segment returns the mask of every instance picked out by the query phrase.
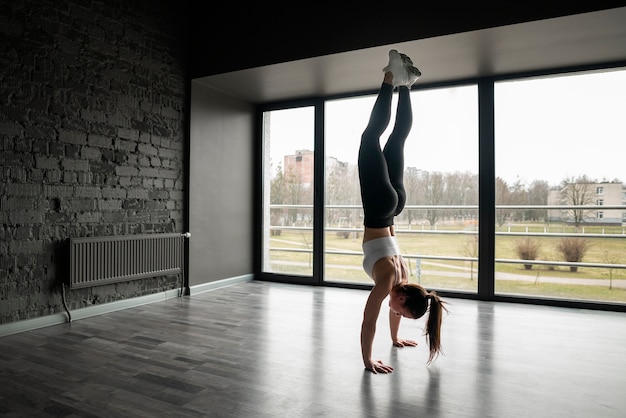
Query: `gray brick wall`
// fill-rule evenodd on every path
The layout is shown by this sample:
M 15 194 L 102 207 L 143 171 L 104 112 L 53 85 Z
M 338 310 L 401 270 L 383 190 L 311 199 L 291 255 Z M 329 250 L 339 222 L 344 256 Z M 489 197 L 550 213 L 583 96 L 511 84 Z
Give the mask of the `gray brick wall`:
M 11 0 L 0 7 L 0 324 L 64 311 L 61 296 L 62 283 L 68 283 L 68 241 L 70 237 L 171 232 L 183 232 L 184 188 L 186 44 L 185 1 L 165 0 L 119 2 L 70 0 Z M 163 277 L 66 292 L 70 309 L 158 292 L 180 286 L 177 277 Z

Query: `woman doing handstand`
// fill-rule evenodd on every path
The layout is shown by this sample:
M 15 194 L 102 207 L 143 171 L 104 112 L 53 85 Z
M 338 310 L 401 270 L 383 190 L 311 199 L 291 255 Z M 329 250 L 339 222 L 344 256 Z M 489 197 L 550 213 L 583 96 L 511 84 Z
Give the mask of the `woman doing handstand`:
M 440 332 L 444 303 L 435 292 L 430 292 L 420 285 L 408 282 L 408 269 L 402 257 L 394 232 L 394 217 L 400 214 L 404 207 L 406 198 L 403 182 L 404 162 L 404 144 L 412 125 L 412 112 L 410 98 L 410 88 L 421 74 L 408 57 L 392 49 L 389 53 L 389 65 L 384 68 L 384 78 L 366 128 L 362 135 L 358 159 L 360 185 L 364 216 L 363 251 L 364 255 L 363 268 L 375 282 L 365 306 L 361 332 L 362 357 L 366 369 L 374 373 L 391 373 L 393 368 L 379 360 L 373 360 L 372 352 L 377 320 L 383 300 L 389 295 L 389 319 L 392 343 L 396 347 L 417 346 L 415 341 L 398 338 L 399 323 L 402 317 L 417 319 L 429 311 L 425 331 L 430 351 L 428 363 L 434 360 L 441 350 Z M 380 144 L 380 138 L 390 122 L 392 94 L 396 86 L 399 94 L 394 128 L 382 150 Z

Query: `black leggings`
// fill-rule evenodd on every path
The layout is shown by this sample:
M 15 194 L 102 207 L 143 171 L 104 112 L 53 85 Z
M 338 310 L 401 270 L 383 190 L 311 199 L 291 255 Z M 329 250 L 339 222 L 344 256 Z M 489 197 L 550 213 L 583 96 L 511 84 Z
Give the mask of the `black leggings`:
M 412 125 L 412 112 L 410 98 L 410 90 L 406 87 L 402 86 L 398 88 L 399 95 L 394 128 L 382 151 L 380 145 L 380 137 L 387 127 L 391 118 L 391 105 L 393 89 L 392 84 L 382 83 L 367 126 L 362 135 L 358 158 L 358 163 L 362 202 L 364 211 L 364 223 L 365 227 L 380 228 L 394 225 L 394 217 L 403 211 L 406 200 L 406 195 L 403 183 L 404 163 L 404 145 Z

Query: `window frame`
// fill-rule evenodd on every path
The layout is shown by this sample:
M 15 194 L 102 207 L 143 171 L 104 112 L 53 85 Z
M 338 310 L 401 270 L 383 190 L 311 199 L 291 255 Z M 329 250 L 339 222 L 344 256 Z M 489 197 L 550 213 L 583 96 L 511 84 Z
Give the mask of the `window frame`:
M 608 70 L 625 67 L 624 62 L 612 66 L 598 65 L 510 74 L 492 77 L 474 78 L 441 83 L 423 84 L 417 83 L 412 89 L 425 89 L 470 84 L 476 84 L 478 88 L 479 161 L 478 166 L 479 185 L 478 208 L 478 293 L 470 293 L 436 289 L 440 295 L 447 297 L 488 301 L 518 303 L 585 309 L 626 312 L 626 304 L 595 301 L 559 299 L 521 295 L 504 295 L 495 293 L 495 251 L 496 199 L 495 186 L 496 182 L 495 161 L 494 84 L 499 81 L 515 80 L 540 76 L 555 76 L 594 70 Z M 258 229 L 255 242 L 256 256 L 254 279 L 306 285 L 318 285 L 349 288 L 370 289 L 372 285 L 324 282 L 322 275 L 324 270 L 324 221 L 324 183 L 325 179 L 324 166 L 324 103 L 329 100 L 375 94 L 377 89 L 346 94 L 264 104 L 257 105 L 257 160 L 262 160 L 262 121 L 264 112 L 302 106 L 314 106 L 315 111 L 315 157 L 314 180 L 315 184 L 313 216 L 314 220 L 313 275 L 309 280 L 304 280 L 300 277 L 271 273 L 261 271 L 262 243 L 262 211 L 263 197 L 261 192 L 257 192 L 256 198 L 258 211 L 256 215 Z M 257 191 L 262 190 L 263 169 L 262 164 L 258 164 Z

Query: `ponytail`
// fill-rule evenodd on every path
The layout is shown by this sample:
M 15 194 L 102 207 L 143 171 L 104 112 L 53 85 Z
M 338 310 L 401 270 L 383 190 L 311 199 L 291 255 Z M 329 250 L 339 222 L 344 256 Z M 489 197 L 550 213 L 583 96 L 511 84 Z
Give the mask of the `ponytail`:
M 422 285 L 412 283 L 397 285 L 398 291 L 406 297 L 404 305 L 409 311 L 414 319 L 420 318 L 428 312 L 428 316 L 424 333 L 428 342 L 430 352 L 427 364 L 429 364 L 442 352 L 441 347 L 441 328 L 443 311 L 448 312 L 447 308 L 443 305 L 447 304 L 433 291 L 427 291 Z
M 441 346 L 441 327 L 443 312 L 444 311 L 448 312 L 447 308 L 444 306 L 445 302 L 440 299 L 441 298 L 433 291 L 427 293 L 427 297 L 430 301 L 429 313 L 424 334 L 426 337 L 429 344 L 429 348 L 430 352 L 427 364 L 431 364 L 442 351 Z

